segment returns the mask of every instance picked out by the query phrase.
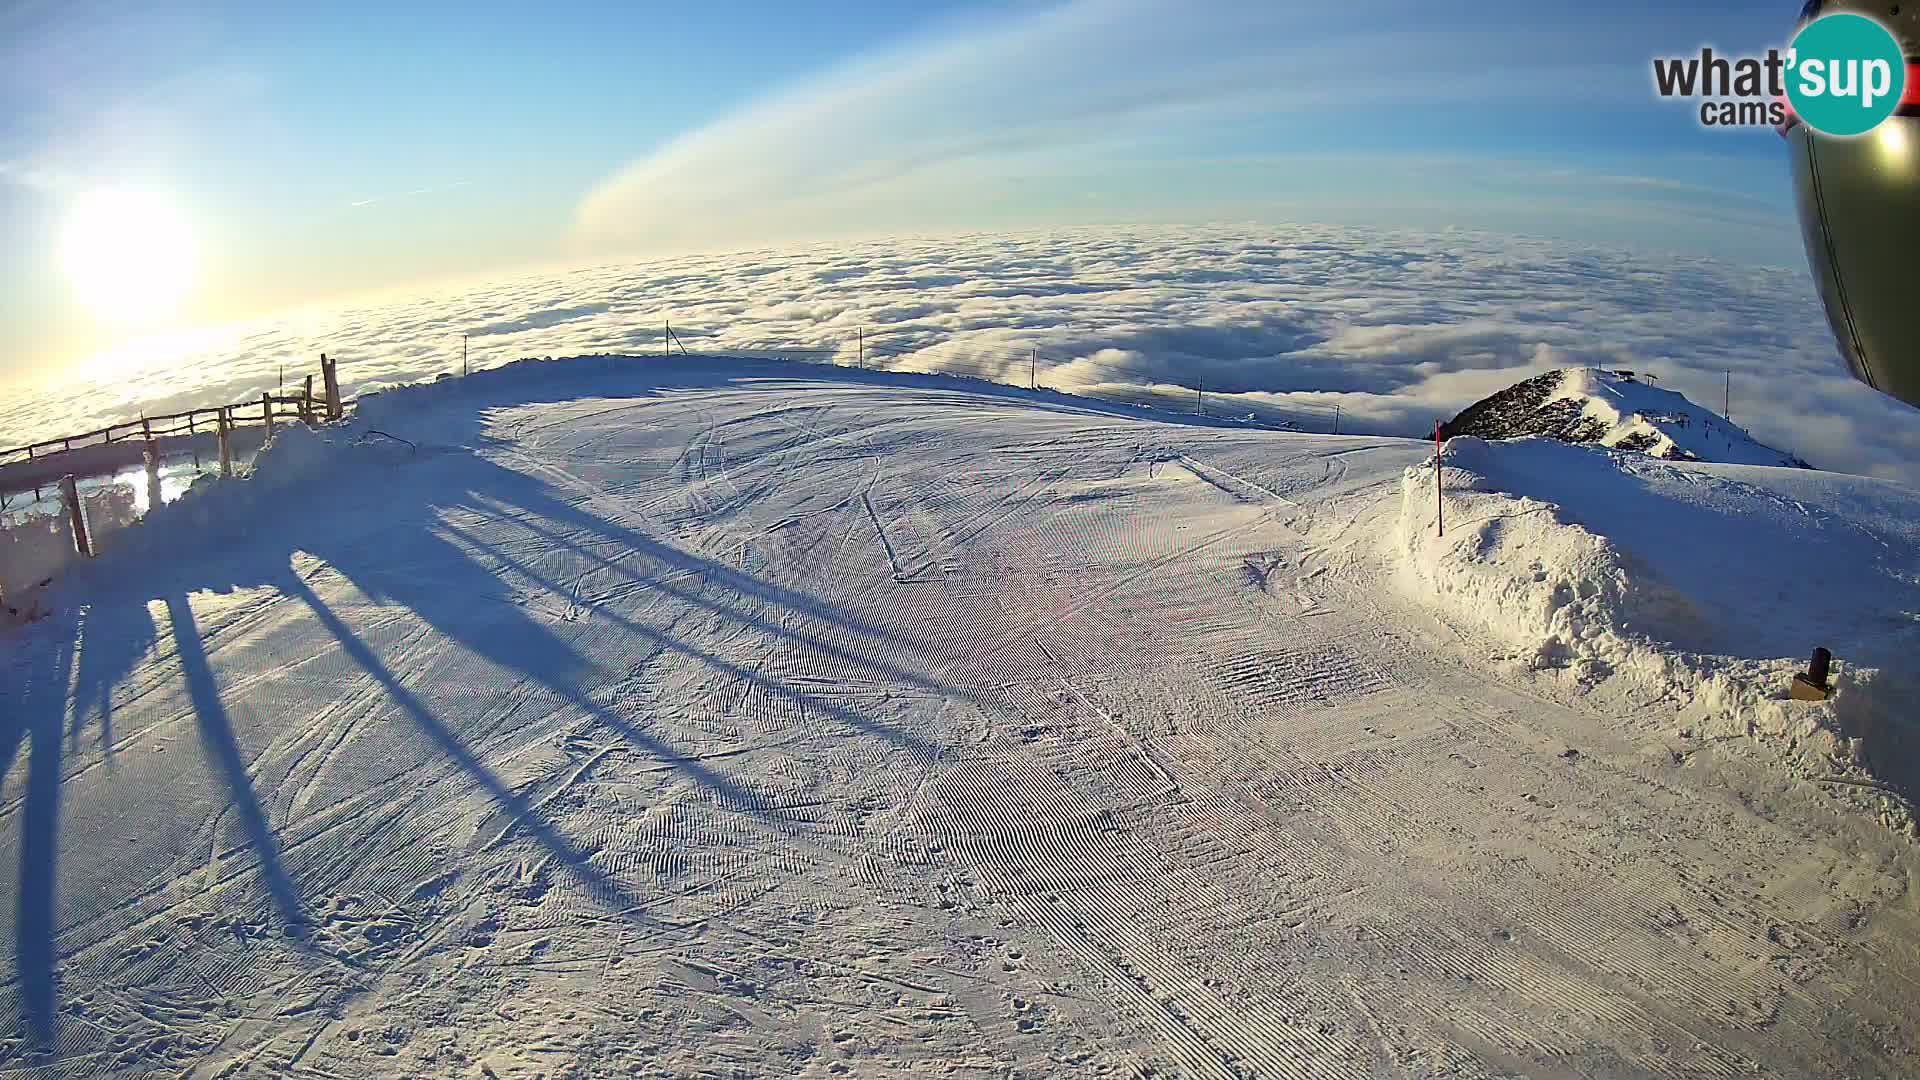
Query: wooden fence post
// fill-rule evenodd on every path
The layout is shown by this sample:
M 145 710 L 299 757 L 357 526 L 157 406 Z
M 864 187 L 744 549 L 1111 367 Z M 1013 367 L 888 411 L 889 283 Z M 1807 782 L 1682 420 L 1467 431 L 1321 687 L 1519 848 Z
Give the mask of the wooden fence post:
M 331 421 L 339 420 L 342 415 L 342 410 L 337 372 L 337 360 L 330 360 L 322 353 L 321 358 L 323 380 L 327 407 L 327 418 Z
M 69 517 L 76 553 L 85 558 L 94 558 L 94 548 L 86 520 L 84 507 L 77 490 L 76 476 L 68 474 L 60 479 L 60 489 Z
M 148 435 L 145 441 L 144 448 L 148 502 L 147 512 L 151 513 L 164 502 L 160 476 L 161 454 L 157 442 L 151 437 L 149 425 L 147 426 Z
M 160 488 L 159 478 L 160 452 L 153 435 L 151 420 L 143 414 L 142 419 L 142 429 L 144 445 L 144 455 L 148 476 L 149 512 L 158 505 Z
M 313 378 L 310 374 L 306 376 L 299 407 L 302 423 L 309 427 L 313 426 L 315 420 L 312 407 L 313 395 Z
M 263 413 L 263 419 L 267 436 L 271 439 L 275 433 L 275 427 L 271 392 L 263 392 L 261 402 Z
M 230 437 L 231 424 L 228 413 L 228 407 L 221 407 L 217 414 L 219 452 L 222 478 L 232 477 L 232 463 Z

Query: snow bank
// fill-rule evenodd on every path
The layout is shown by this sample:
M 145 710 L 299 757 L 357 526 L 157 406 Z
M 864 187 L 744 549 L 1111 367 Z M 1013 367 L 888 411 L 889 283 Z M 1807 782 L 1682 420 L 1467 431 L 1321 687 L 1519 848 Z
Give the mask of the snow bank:
M 1876 768 L 1909 769 L 1903 757 L 1920 658 L 1920 493 L 1885 481 L 1795 469 L 1662 461 L 1535 438 L 1498 442 L 1463 436 L 1449 441 L 1443 457 L 1446 531 L 1438 534 L 1432 463 L 1405 470 L 1395 542 L 1408 589 L 1452 619 L 1476 625 L 1512 649 L 1506 659 L 1589 686 L 1612 681 L 1677 702 L 1684 725 L 1741 730 L 1825 743 L 1837 753 L 1879 753 Z M 1785 690 L 1816 645 L 1831 649 L 1839 668 L 1838 691 L 1829 706 L 1788 701 Z M 1849 748 L 1843 739 L 1871 736 L 1871 744 Z
M 213 550 L 238 563 L 255 554 L 253 537 L 288 513 L 298 513 L 299 489 L 343 482 L 341 468 L 361 458 L 371 459 L 369 448 L 353 444 L 363 426 L 352 421 L 313 429 L 296 424 L 283 427 L 262 448 L 248 468 L 229 479 L 211 473 L 199 477 L 179 498 L 147 513 L 135 526 L 125 529 L 99 560 L 74 562 L 58 587 L 115 582 L 150 587 L 171 567 L 189 563 Z
M 1446 455 L 1446 532 L 1439 532 L 1431 468 L 1409 469 L 1402 478 L 1401 541 L 1411 567 L 1445 611 L 1474 620 L 1527 652 L 1536 667 L 1575 665 L 1601 674 L 1636 655 L 1636 641 L 1698 637 L 1703 619 L 1687 597 L 1657 579 L 1630 554 L 1603 536 L 1567 519 L 1555 503 L 1501 490 L 1484 472 L 1492 445 L 1475 438 L 1453 440 Z

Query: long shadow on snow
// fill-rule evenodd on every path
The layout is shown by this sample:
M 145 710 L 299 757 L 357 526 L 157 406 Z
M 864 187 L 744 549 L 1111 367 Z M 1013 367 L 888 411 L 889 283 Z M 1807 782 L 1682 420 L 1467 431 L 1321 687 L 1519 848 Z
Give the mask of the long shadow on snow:
M 590 861 L 575 845 L 543 819 L 526 798 L 509 788 L 468 747 L 450 727 L 436 716 L 323 601 L 304 581 L 291 576 L 283 588 L 302 601 L 359 667 L 371 675 L 388 695 L 436 746 L 464 770 L 509 814 L 515 827 L 536 839 L 567 867 L 581 877 L 596 897 L 620 909 L 636 907 L 638 900 Z M 698 767 L 696 763 L 681 762 L 714 786 L 729 790 L 733 786 Z M 642 736 L 637 737 L 643 746 L 651 743 Z
M 408 426 L 406 434 L 444 451 L 450 442 L 463 451 L 512 448 L 481 430 L 491 410 L 519 405 L 594 399 L 649 401 L 678 391 L 721 388 L 787 397 L 795 389 L 775 381 L 786 376 L 814 385 L 840 383 L 898 389 L 916 388 L 915 401 L 938 401 L 926 391 L 933 388 L 957 395 L 1015 396 L 1021 406 L 1042 411 L 1155 418 L 1217 427 L 1218 421 L 1171 416 L 1083 399 L 1053 401 L 1018 388 L 957 377 L 869 371 L 768 360 L 699 357 L 666 359 L 589 355 L 553 361 L 528 360 L 443 382 L 397 388 L 364 398 L 362 408 L 377 400 L 379 421 L 402 424 L 417 418 L 405 407 L 419 400 L 425 421 L 418 433 Z M 779 638 L 918 688 L 975 701 L 978 694 L 853 651 L 673 583 L 666 575 L 679 573 L 880 643 L 914 645 L 891 628 L 875 625 L 803 591 L 769 581 L 661 541 L 609 517 L 591 514 L 562 497 L 573 479 L 556 467 L 526 460 L 551 479 L 507 468 L 476 454 L 463 460 L 476 474 L 462 479 L 459 492 L 434 500 L 436 506 L 511 518 L 516 524 L 635 582 L 650 581 L 656 590 Z M 820 698 L 680 646 L 676 649 L 785 698 L 851 722 L 856 715 Z M 570 591 L 441 519 L 427 527 L 483 548 L 560 596 Z M 377 597 L 406 590 L 391 561 L 377 561 L 365 575 L 347 574 Z M 596 535 L 648 561 L 634 566 L 597 554 L 570 537 L 568 533 Z M 871 732 L 922 752 L 932 752 L 931 745 L 880 725 Z M 345 564 L 311 544 L 303 547 L 345 571 Z M 438 563 L 419 567 L 436 574 Z M 426 618 L 429 612 L 402 599 Z
M 321 560 L 371 598 L 401 604 L 449 641 L 543 689 L 645 752 L 682 769 L 730 806 L 750 810 L 756 805 L 751 792 L 670 748 L 584 693 L 579 683 L 596 674 L 595 666 L 551 630 L 532 620 L 520 606 L 501 595 L 501 576 L 445 537 L 451 528 L 442 524 L 398 540 L 388 528 L 377 535 L 380 545 L 308 543 L 301 548 Z M 462 749 L 455 751 L 456 732 L 433 714 L 378 657 L 290 568 L 266 583 L 302 600 L 361 668 L 370 673 L 433 740 L 458 760 L 478 762 Z M 619 624 L 714 664 L 720 661 L 666 639 L 656 631 L 621 620 Z M 395 569 L 382 556 L 402 548 L 411 554 L 412 567 Z M 473 599 L 491 596 L 498 598 L 479 615 Z M 557 584 L 528 575 L 535 583 L 564 594 Z M 470 768 L 491 792 L 499 783 Z
M 697 577 L 760 603 L 837 626 L 861 637 L 901 643 L 898 633 L 879 628 L 801 591 L 777 585 L 587 512 L 558 495 L 550 484 L 470 453 L 492 441 L 480 433 L 491 408 L 577 398 L 649 398 L 663 391 L 735 384 L 736 374 L 623 359 L 570 363 L 565 380 L 524 365 L 476 375 L 454 400 L 437 399 L 420 426 L 419 440 L 465 449 L 442 487 L 419 483 L 394 489 L 429 496 L 410 503 L 339 483 L 303 492 L 294 507 L 264 519 L 245 516 L 236 530 L 182 518 L 183 506 L 140 531 L 150 537 L 170 530 L 177 547 L 205 551 L 199 559 L 142 557 L 136 543 L 91 570 L 95 595 L 79 631 L 43 644 L 15 716 L 0 720 L 0 759 L 10 761 L 30 733 L 32 744 L 22 848 L 16 958 L 27 1025 L 43 1045 L 51 1045 L 57 1008 L 54 981 L 56 860 L 62 735 L 76 736 L 87 711 L 97 712 L 109 737 L 112 691 L 155 642 L 148 601 L 166 602 L 207 762 L 223 777 L 243 828 L 260 859 L 265 886 L 291 925 L 302 921 L 300 866 L 283 863 L 272 820 L 251 786 L 247 745 L 267 746 L 275 733 L 235 732 L 194 619 L 189 598 L 195 592 L 268 586 L 300 601 L 356 665 L 370 676 L 431 744 L 466 773 L 510 818 L 583 881 L 597 898 L 628 910 L 638 905 L 529 801 L 502 782 L 470 748 L 481 733 L 437 713 L 292 567 L 296 552 L 309 552 L 360 588 L 369 597 L 403 605 L 447 639 L 546 690 L 711 791 L 723 804 L 754 810 L 753 794 L 698 762 L 690 760 L 598 703 L 580 688 L 581 677 L 592 673 L 592 664 L 514 603 L 503 601 L 477 620 L 470 598 L 500 593 L 500 578 L 449 537 L 467 537 L 443 519 L 451 509 L 498 517 L 501 506 L 537 535 L 556 538 L 587 531 L 645 557 L 662 573 Z M 922 740 L 608 612 L 595 612 L 662 648 L 691 658 L 798 704 L 916 750 L 933 749 Z M 761 632 L 854 661 L 880 674 L 959 695 L 925 677 L 858 656 L 758 614 L 661 581 L 676 598 L 744 623 Z M 931 382 L 944 389 L 987 393 L 1015 392 L 970 381 L 833 372 L 836 381 L 900 386 Z M 1037 401 L 1021 403 L 1050 411 L 1140 416 L 1140 411 Z M 356 536 L 343 535 L 333 515 L 371 514 L 379 524 Z M 766 374 L 818 381 L 827 368 L 766 364 Z M 564 595 L 567 590 L 520 562 L 512 568 L 542 588 Z M 619 565 L 638 580 L 649 571 Z M 417 389 L 393 392 L 395 405 Z M 414 556 L 406 565 L 393 558 L 400 551 Z M 62 731 L 71 710 L 76 730 Z M 76 645 L 86 652 L 74 672 Z
M 543 482 L 483 460 L 476 467 L 487 471 L 486 482 L 475 485 L 474 492 L 522 512 L 513 514 L 510 520 L 553 546 L 563 547 L 604 569 L 688 604 L 701 607 L 763 633 L 903 684 L 977 703 L 978 694 L 766 619 L 759 612 L 706 597 L 701 591 L 678 584 L 667 575 L 682 574 L 770 605 L 788 607 L 812 618 L 857 629 L 862 624 L 840 616 L 809 597 L 802 606 L 791 603 L 797 594 L 707 558 L 692 555 L 609 519 L 596 517 L 561 499 Z M 932 745 L 893 730 L 868 724 L 854 714 L 818 697 L 761 677 L 745 669 L 702 654 L 689 653 L 717 669 L 803 705 L 818 708 L 899 744 L 930 754 Z M 558 596 L 569 590 L 458 527 L 443 523 L 441 530 L 485 550 Z M 623 545 L 625 556 L 639 556 L 646 561 L 634 566 L 598 553 L 575 540 L 567 527 Z M 597 608 L 595 613 L 637 633 L 653 633 Z M 896 643 L 903 641 L 898 632 L 877 629 L 871 635 Z M 562 528 L 547 528 L 541 522 L 552 522 Z
M 200 632 L 186 596 L 172 595 L 165 598 L 173 638 L 196 718 L 196 729 L 204 757 L 216 769 L 228 789 L 231 804 L 260 863 L 263 881 L 288 930 L 303 933 L 309 922 L 301 896 L 281 861 L 279 845 L 250 779 L 248 763 L 238 743 L 202 641 Z
M 20 1010 L 19 1021 L 37 1052 L 50 1052 L 55 1046 L 57 1001 L 54 979 L 56 944 L 55 884 L 58 866 L 58 839 L 66 696 L 74 655 L 72 634 L 61 634 L 19 667 L 14 710 L 5 720 L 4 755 L 9 767 L 23 742 L 31 742 L 19 840 L 18 894 L 14 927 Z
M 102 721 L 101 749 L 111 753 L 111 689 L 155 643 L 155 624 L 145 605 L 105 596 L 77 615 L 74 624 L 48 624 L 36 630 L 16 687 L 17 697 L 0 732 L 0 777 L 5 777 L 23 744 L 31 741 L 26 789 L 22 800 L 14 941 L 21 1020 L 33 1051 L 44 1054 L 55 1050 L 58 1005 L 54 980 L 59 926 L 56 903 L 63 740 L 76 745 L 87 712 L 97 710 Z M 165 599 L 204 757 L 225 782 L 249 842 L 260 860 L 267 889 L 289 927 L 306 924 L 301 897 L 281 865 L 277 845 L 253 788 L 223 705 L 197 627 L 183 597 Z
M 97 709 L 105 722 L 114 688 L 154 639 L 154 624 L 146 606 L 149 597 L 164 601 L 204 760 L 226 785 L 230 804 L 258 860 L 263 884 L 285 924 L 297 931 L 308 925 L 297 869 L 285 863 L 274 825 L 252 785 L 250 752 L 271 744 L 278 731 L 236 734 L 190 602 L 191 593 L 270 586 L 301 602 L 354 664 L 367 673 L 439 752 L 457 764 L 509 816 L 514 828 L 543 845 L 608 907 L 630 911 L 640 900 L 597 867 L 526 800 L 497 777 L 467 745 L 474 733 L 437 714 L 291 567 L 296 550 L 316 556 L 371 597 L 403 605 L 444 636 L 483 658 L 538 684 L 638 748 L 694 778 L 725 804 L 759 814 L 752 792 L 675 751 L 586 696 L 577 684 L 592 666 L 566 643 L 510 602 L 493 605 L 487 617 L 475 618 L 473 597 L 500 593 L 500 577 L 444 537 L 436 525 L 439 509 L 466 504 L 463 497 L 388 509 L 370 542 L 352 543 L 326 531 L 296 544 L 299 521 L 283 520 L 235 537 L 228 552 L 211 543 L 207 555 L 184 566 L 127 558 L 95 581 L 102 587 L 74 626 L 46 627 L 0 735 L 0 764 L 8 763 L 32 740 L 24 808 L 15 949 L 23 1020 L 37 1047 L 52 1050 L 57 1004 L 53 973 L 56 968 L 58 818 L 66 720 Z M 411 573 L 390 565 L 395 550 L 409 551 L 429 573 Z M 96 648 L 100 657 L 74 665 L 77 647 Z M 505 472 L 487 463 L 480 475 Z M 698 656 L 678 643 L 663 643 Z
M 84 612 L 78 634 L 74 695 L 70 711 L 69 746 L 77 751 L 80 736 L 90 714 L 97 716 L 99 727 L 98 743 L 103 753 L 111 755 L 114 736 L 112 691 L 157 645 L 157 629 L 146 603 L 94 604 Z
M 590 533 L 621 544 L 649 562 L 630 568 L 612 564 L 635 580 L 649 580 L 664 593 L 776 638 L 784 638 L 921 688 L 962 697 L 975 695 L 786 628 L 755 612 L 716 601 L 663 579 L 668 573 L 684 573 L 767 604 L 847 628 L 857 634 L 899 641 L 897 631 L 869 626 L 810 595 L 779 586 L 716 561 L 671 546 L 559 499 L 547 483 L 474 454 L 429 459 L 423 467 L 444 464 L 442 483 L 427 485 L 436 497 L 413 507 L 382 501 L 380 518 L 390 524 L 368 537 L 342 538 L 321 532 L 297 544 L 375 600 L 402 604 L 448 640 L 542 687 L 665 762 L 676 763 L 735 808 L 752 808 L 753 795 L 645 734 L 580 691 L 581 680 L 596 674 L 592 663 L 506 598 L 489 608 L 490 617 L 476 618 L 473 598 L 501 593 L 501 575 L 448 538 L 463 540 L 521 578 L 555 596 L 568 596 L 569 588 L 445 520 L 445 510 L 464 510 L 498 517 L 501 505 L 519 508 L 509 519 L 538 536 L 585 555 L 579 543 L 563 539 L 570 533 Z M 743 682 L 924 755 L 936 752 L 932 743 L 871 720 L 846 707 L 695 648 L 662 632 L 600 608 L 591 608 L 591 615 Z M 255 582 L 290 592 L 291 570 Z M 610 562 L 600 555 L 586 555 L 598 564 Z
M 74 614 L 75 626 L 49 621 L 36 630 L 37 641 L 50 641 L 55 634 L 63 638 L 59 646 L 72 652 L 72 702 L 61 702 L 62 712 L 70 719 L 66 736 L 71 750 L 78 750 L 78 741 L 90 711 L 98 714 L 101 728 L 100 745 L 103 752 L 111 753 L 112 709 L 110 691 L 149 653 L 156 640 L 156 627 L 144 604 L 96 603 Z M 0 725 L 0 779 L 5 777 L 28 734 L 29 715 L 38 715 L 24 704 L 12 710 L 5 710 Z M 24 650 L 29 658 L 29 670 L 52 653 L 38 646 Z M 31 698 L 32 675 L 21 680 L 22 703 Z
M 496 409 L 533 404 L 558 404 L 586 399 L 643 402 L 680 391 L 727 388 L 776 394 L 788 392 L 767 380 L 789 377 L 816 383 L 874 384 L 897 387 L 925 382 L 949 390 L 1014 393 L 1013 389 L 975 380 L 869 372 L 788 362 L 705 358 L 642 358 L 626 356 L 590 356 L 551 361 L 526 360 L 454 380 L 401 387 L 362 397 L 360 409 L 377 417 L 370 426 L 389 424 L 427 451 L 498 449 L 511 445 L 482 432 L 489 414 Z M 577 509 L 552 493 L 561 489 L 550 480 L 493 465 L 499 471 L 465 488 L 463 493 L 527 507 L 533 513 L 559 512 L 560 518 L 630 544 L 677 570 L 697 571 L 723 586 L 878 641 L 899 641 L 897 631 L 867 621 L 807 593 L 771 582 L 663 543 Z M 1120 412 L 1088 401 L 1089 410 L 1028 402 L 1051 411 Z M 493 509 L 457 496 L 441 505 L 496 513 Z

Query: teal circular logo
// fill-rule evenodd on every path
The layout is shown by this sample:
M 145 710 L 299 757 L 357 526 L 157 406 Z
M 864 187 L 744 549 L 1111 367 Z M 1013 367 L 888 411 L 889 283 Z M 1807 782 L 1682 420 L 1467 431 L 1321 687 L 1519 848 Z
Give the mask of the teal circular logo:
M 1813 130 L 1832 136 L 1853 136 L 1869 132 L 1897 110 L 1905 89 L 1906 67 L 1902 47 L 1889 31 L 1873 19 L 1853 13 L 1837 13 L 1815 19 L 1804 26 L 1794 38 L 1788 56 L 1787 96 L 1797 116 Z

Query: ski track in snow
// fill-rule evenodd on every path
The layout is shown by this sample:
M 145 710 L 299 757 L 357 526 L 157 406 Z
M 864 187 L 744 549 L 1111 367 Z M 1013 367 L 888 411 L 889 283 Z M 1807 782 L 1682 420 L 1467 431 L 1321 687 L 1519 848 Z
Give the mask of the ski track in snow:
M 1490 677 L 1435 623 L 1381 587 L 1367 546 L 1313 526 L 1338 500 L 1390 486 L 1429 450 L 1420 442 L 1219 431 L 979 395 L 896 390 L 821 373 L 657 389 L 645 371 L 527 400 L 482 384 L 382 422 L 436 452 L 376 458 L 353 451 L 303 486 L 294 511 L 253 521 L 244 551 L 186 551 L 165 573 L 99 576 L 80 620 L 40 624 L 21 639 L 4 704 L 15 717 L 0 803 L 8 973 L 0 1069 L 62 1076 L 677 1075 L 1082 1075 L 1218 1077 L 1899 1075 L 1914 1070 L 1920 927 L 1908 893 L 1913 853 L 1739 751 L 1671 754 L 1666 717 L 1598 715 Z

